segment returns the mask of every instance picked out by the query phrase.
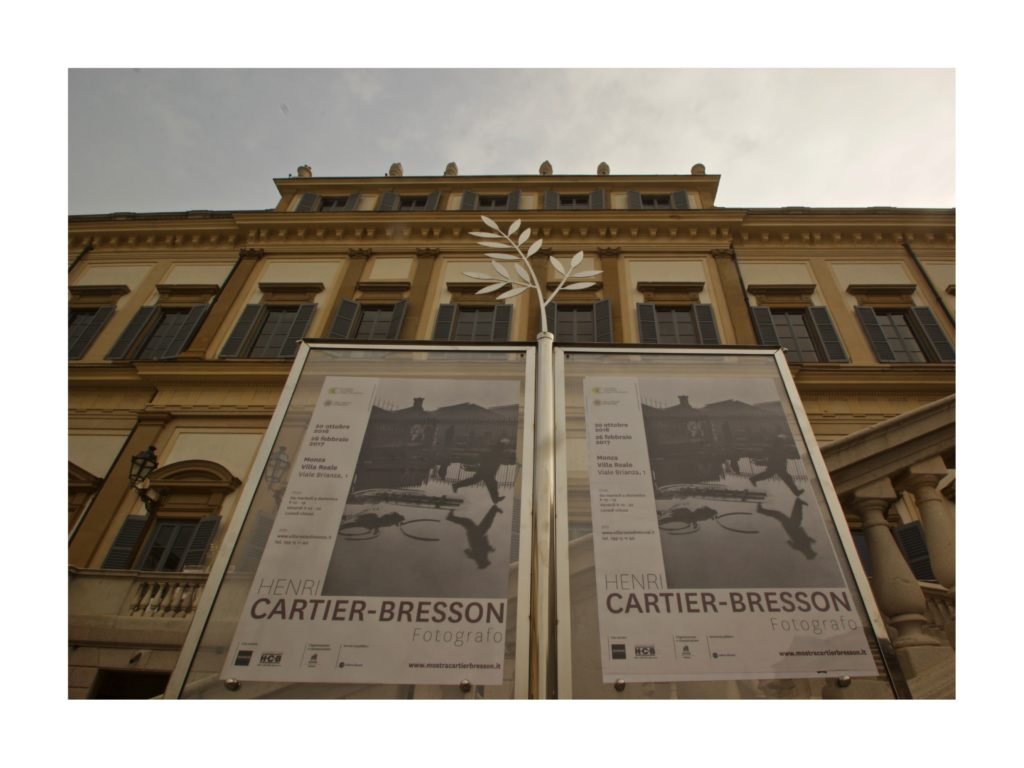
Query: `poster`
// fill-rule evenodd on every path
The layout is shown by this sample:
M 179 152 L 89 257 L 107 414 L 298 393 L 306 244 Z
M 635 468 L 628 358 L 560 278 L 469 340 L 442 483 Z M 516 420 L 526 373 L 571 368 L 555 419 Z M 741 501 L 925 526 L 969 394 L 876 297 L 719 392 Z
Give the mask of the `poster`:
M 665 681 L 860 676 L 877 674 L 857 605 L 858 595 L 839 564 L 842 554 L 833 548 L 813 469 L 773 379 L 761 376 L 737 379 L 593 377 L 583 379 L 603 681 Z
M 502 682 L 508 612 L 509 567 L 518 547 L 520 382 L 511 380 L 380 379 L 330 376 L 325 379 L 302 441 L 296 450 L 274 523 L 258 566 L 222 674 L 243 681 L 427 684 L 494 684 Z

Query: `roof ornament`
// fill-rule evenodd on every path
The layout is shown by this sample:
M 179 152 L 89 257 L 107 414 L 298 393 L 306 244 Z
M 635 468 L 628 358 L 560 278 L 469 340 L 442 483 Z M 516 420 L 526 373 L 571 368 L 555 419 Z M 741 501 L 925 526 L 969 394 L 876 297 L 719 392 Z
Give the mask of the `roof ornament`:
M 446 167 L 444 172 L 444 176 L 457 176 L 459 171 L 455 162 L 449 162 Z
M 609 175 L 610 171 L 609 165 L 605 162 L 600 162 L 597 168 L 597 175 L 601 176 L 605 176 Z
M 401 163 L 397 162 L 391 164 L 387 175 L 391 177 L 403 177 L 403 168 Z
M 313 176 L 311 167 L 307 163 L 306 165 L 302 165 L 297 168 L 297 173 L 298 177 L 303 178 L 307 178 Z
M 473 231 L 468 234 L 483 240 L 477 244 L 492 251 L 484 254 L 491 259 L 491 266 L 495 274 L 463 271 L 464 276 L 477 280 L 489 282 L 475 294 L 488 294 L 509 287 L 494 298 L 501 300 L 514 297 L 528 290 L 534 290 L 539 298 L 541 333 L 548 332 L 545 308 L 562 290 L 583 290 L 595 286 L 596 282 L 568 282 L 598 276 L 603 270 L 587 270 L 576 272 L 584 258 L 583 250 L 579 251 L 572 257 L 567 266 L 553 255 L 549 256 L 549 261 L 554 270 L 562 276 L 556 288 L 545 299 L 540 282 L 529 261 L 542 248 L 543 240 L 539 238 L 530 245 L 525 252 L 521 249 L 530 239 L 531 231 L 529 227 L 520 232 L 521 220 L 517 219 L 504 232 L 495 221 L 486 216 L 481 216 L 481 220 L 492 231 Z M 513 262 L 514 274 L 502 262 Z
M 539 169 L 540 175 L 544 176 L 548 176 L 552 175 L 553 171 L 552 165 L 549 161 L 545 160 L 541 165 Z

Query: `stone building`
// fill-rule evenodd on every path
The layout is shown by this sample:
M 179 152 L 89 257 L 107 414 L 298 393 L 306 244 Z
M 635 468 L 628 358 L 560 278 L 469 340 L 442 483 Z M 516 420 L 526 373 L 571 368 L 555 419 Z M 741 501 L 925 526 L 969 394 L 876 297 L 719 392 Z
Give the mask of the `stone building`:
M 558 343 L 782 347 L 844 512 L 869 570 L 873 592 L 915 696 L 953 696 L 955 443 L 955 211 L 895 208 L 725 208 L 714 205 L 720 179 L 696 164 L 687 175 L 613 175 L 604 164 L 595 175 L 556 175 L 547 163 L 536 176 L 460 176 L 452 163 L 443 175 L 362 178 L 317 176 L 308 168 L 275 182 L 281 199 L 271 210 L 80 215 L 69 217 L 69 697 L 143 697 L 160 695 L 174 667 L 228 523 L 239 510 L 239 496 L 284 385 L 299 340 L 377 341 L 532 342 L 540 329 L 538 299 L 530 292 L 500 301 L 462 273 L 488 267 L 472 235 L 483 215 L 505 223 L 519 217 L 545 240 L 535 262 L 541 281 L 555 285 L 559 276 L 547 257 L 585 253 L 583 269 L 602 272 L 589 289 L 561 293 L 546 315 Z M 137 488 L 129 480 L 132 458 L 153 446 L 158 465 Z M 816 691 L 805 695 L 843 696 L 858 689 Z M 615 695 L 607 685 L 587 695 Z

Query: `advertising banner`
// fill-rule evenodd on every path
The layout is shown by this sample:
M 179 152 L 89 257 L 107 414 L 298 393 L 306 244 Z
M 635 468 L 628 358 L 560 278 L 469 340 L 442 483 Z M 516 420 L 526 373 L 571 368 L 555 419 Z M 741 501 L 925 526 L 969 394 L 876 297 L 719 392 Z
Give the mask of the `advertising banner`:
M 848 580 L 819 502 L 817 481 L 795 424 L 788 417 L 774 380 L 766 377 L 727 378 L 585 377 L 583 381 L 603 681 L 671 681 L 877 675 L 858 607 L 856 589 Z
M 326 376 L 301 443 L 291 460 L 290 474 L 221 674 L 225 678 L 257 681 L 414 684 L 456 684 L 464 678 L 480 685 L 502 683 L 508 609 L 509 567 L 519 513 L 518 433 L 521 407 L 519 382 L 506 380 L 387 379 Z

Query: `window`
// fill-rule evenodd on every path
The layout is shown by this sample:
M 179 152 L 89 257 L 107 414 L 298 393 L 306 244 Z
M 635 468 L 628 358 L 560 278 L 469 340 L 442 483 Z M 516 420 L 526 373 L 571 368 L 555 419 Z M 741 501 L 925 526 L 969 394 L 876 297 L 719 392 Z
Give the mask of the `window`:
M 720 343 L 711 304 L 694 304 L 687 306 L 666 306 L 649 303 L 642 303 L 637 305 L 639 331 L 641 343 L 676 345 L 680 346 L 713 345 Z
M 316 308 L 315 302 L 289 306 L 254 304 L 247 305 L 221 352 L 221 358 L 251 358 L 256 359 L 293 358 L 297 350 L 297 344 L 305 334 Z
M 69 360 L 79 359 L 83 356 L 115 311 L 114 306 L 107 306 L 85 309 L 70 309 L 69 314 L 69 328 L 68 332 L 69 350 Z
M 163 520 L 158 521 L 148 544 L 145 548 L 138 564 L 138 569 L 148 571 L 180 571 L 184 564 L 185 558 L 199 526 L 199 520 Z
M 548 330 L 554 334 L 557 341 L 588 343 L 586 342 L 612 343 L 612 323 L 610 301 L 606 299 L 589 304 L 548 304 L 546 308 Z
M 511 305 L 480 306 L 453 304 L 442 304 L 439 309 L 433 336 L 433 340 L 443 340 L 477 342 L 508 341 L 512 307 Z
M 302 194 L 294 208 L 295 213 L 328 212 L 345 212 L 355 210 L 358 204 L 360 195 L 354 192 L 345 195 L 323 196 L 313 193 Z
M 627 195 L 628 207 L 634 210 L 686 210 L 690 208 L 689 194 L 685 189 L 668 193 L 642 193 L 638 191 L 629 191 Z
M 432 211 L 437 209 L 440 196 L 440 192 L 436 191 L 426 194 L 403 194 L 393 191 L 386 191 L 380 197 L 377 210 L 381 212 L 388 212 L 403 211 L 407 212 L 426 211 Z
M 180 307 L 155 305 L 141 308 L 133 317 L 106 357 L 111 360 L 165 360 L 174 359 L 186 348 L 205 316 L 208 309 L 207 303 L 192 306 Z
M 866 306 L 856 306 L 856 314 L 879 362 L 900 363 L 955 363 L 955 354 L 952 346 L 939 325 L 933 313 L 927 307 L 891 308 L 878 308 Z
M 350 196 L 343 196 L 341 197 L 325 197 L 320 200 L 319 211 L 345 211 L 350 210 L 349 206 Z
M 603 209 L 605 205 L 605 194 L 603 190 L 594 190 L 588 193 L 560 193 L 555 190 L 545 190 L 545 209 L 552 210 L 574 210 Z
M 761 345 L 780 346 L 784 348 L 789 363 L 847 362 L 848 358 L 827 309 L 823 307 L 782 308 L 757 306 L 750 309 Z
M 518 209 L 519 193 L 517 189 L 506 194 L 479 194 L 473 191 L 467 190 L 462 193 L 461 210 L 466 211 L 482 210 L 487 211 L 497 211 L 514 210 Z
M 400 196 L 399 210 L 405 211 L 422 210 L 427 210 L 428 200 L 426 196 L 418 196 L 414 197 L 406 196 Z
M 365 304 L 347 299 L 342 301 L 329 332 L 329 338 L 341 340 L 398 340 L 408 305 L 407 299 L 387 304 L 369 303 Z

